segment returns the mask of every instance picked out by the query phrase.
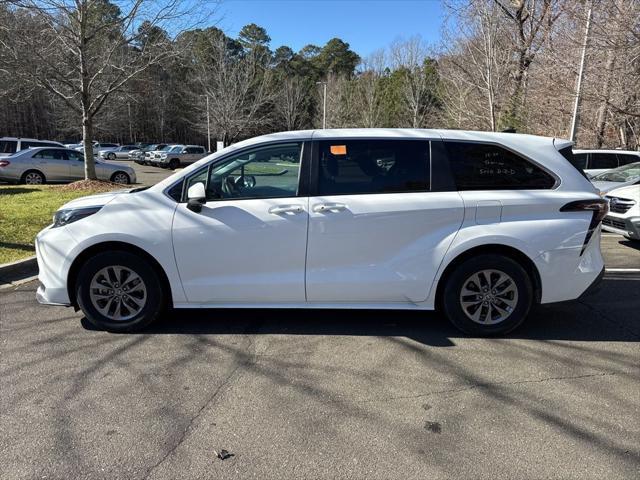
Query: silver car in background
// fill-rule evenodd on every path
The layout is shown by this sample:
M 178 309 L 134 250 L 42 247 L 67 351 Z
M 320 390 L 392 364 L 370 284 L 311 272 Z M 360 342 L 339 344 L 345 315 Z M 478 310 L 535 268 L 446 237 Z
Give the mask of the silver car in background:
M 139 148 L 134 145 L 126 145 L 103 150 L 101 150 L 98 154 L 100 158 L 104 158 L 108 160 L 112 160 L 121 159 L 128 160 L 130 152 L 135 150 Z
M 0 159 L 0 181 L 15 183 L 36 184 L 69 182 L 84 179 L 84 157 L 82 153 L 75 150 L 64 148 L 54 148 L 40 147 L 21 151 L 11 156 Z M 110 181 L 116 183 L 127 184 L 136 182 L 135 171 L 130 166 L 113 164 L 95 159 L 96 174 L 99 180 Z

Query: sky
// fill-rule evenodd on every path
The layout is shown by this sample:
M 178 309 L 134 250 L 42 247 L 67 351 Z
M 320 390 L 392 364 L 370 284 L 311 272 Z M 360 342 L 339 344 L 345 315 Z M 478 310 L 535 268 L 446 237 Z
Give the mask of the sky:
M 395 40 L 419 35 L 429 43 L 438 41 L 443 20 L 443 10 L 440 0 L 223 0 L 216 15 L 219 19 L 217 24 L 227 35 L 235 37 L 243 26 L 249 23 L 254 23 L 265 28 L 271 39 L 271 50 L 286 44 L 296 51 L 308 44 L 322 46 L 333 37 L 338 37 L 350 44 L 352 50 L 364 57 L 388 45 Z

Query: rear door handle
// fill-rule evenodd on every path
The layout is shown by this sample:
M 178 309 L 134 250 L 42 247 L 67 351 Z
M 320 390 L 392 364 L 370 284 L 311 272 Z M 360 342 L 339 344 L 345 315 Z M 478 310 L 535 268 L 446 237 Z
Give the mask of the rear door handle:
M 280 205 L 269 208 L 268 213 L 277 215 L 281 214 L 291 213 L 295 214 L 303 212 L 303 207 L 300 205 Z
M 317 213 L 332 211 L 342 211 L 346 209 L 347 205 L 339 203 L 327 203 L 323 204 L 318 204 L 313 207 L 313 211 Z

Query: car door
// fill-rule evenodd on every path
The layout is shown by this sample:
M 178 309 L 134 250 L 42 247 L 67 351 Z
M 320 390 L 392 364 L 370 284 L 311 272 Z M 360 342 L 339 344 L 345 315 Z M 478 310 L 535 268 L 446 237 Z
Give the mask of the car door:
M 308 219 L 308 198 L 304 190 L 300 188 L 300 161 L 305 149 L 301 141 L 282 144 L 270 144 L 232 154 L 199 170 L 185 180 L 184 193 L 191 186 L 199 182 L 206 184 L 207 200 L 200 212 L 192 211 L 184 201 L 177 206 L 172 231 L 175 256 L 186 297 L 193 304 L 246 303 L 260 304 L 287 303 L 305 303 L 304 278 L 305 256 Z M 279 159 L 282 152 L 293 152 L 297 161 L 284 163 Z M 268 155 L 269 162 L 256 162 L 257 157 Z
M 85 168 L 84 161 L 84 157 L 83 153 L 73 150 L 66 150 L 65 153 L 68 159 L 69 170 L 70 174 L 70 178 L 74 181 L 84 179 L 85 175 L 84 168 Z M 99 168 L 97 163 L 96 165 L 96 170 Z
M 451 188 L 441 188 L 443 183 L 430 172 L 441 172 L 442 168 L 434 168 L 429 140 L 339 140 L 315 141 L 312 171 L 312 190 L 309 202 L 309 228 L 307 252 L 306 289 L 308 302 L 351 303 L 416 302 L 425 301 L 441 261 L 463 220 L 464 210 L 460 195 Z M 447 161 L 442 155 L 438 155 L 438 162 Z M 442 152 L 441 142 L 437 140 L 438 152 Z
M 54 182 L 68 181 L 70 178 L 69 163 L 63 149 L 44 149 L 37 152 L 32 156 L 34 167 L 42 172 L 45 176 L 47 181 Z

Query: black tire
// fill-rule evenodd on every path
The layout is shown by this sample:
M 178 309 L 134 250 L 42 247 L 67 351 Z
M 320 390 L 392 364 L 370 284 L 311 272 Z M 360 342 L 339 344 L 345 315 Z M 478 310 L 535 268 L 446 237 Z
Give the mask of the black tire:
M 79 306 L 90 323 L 98 328 L 113 332 L 131 332 L 141 330 L 156 320 L 165 307 L 167 298 L 156 271 L 146 260 L 135 254 L 125 251 L 110 251 L 99 253 L 85 262 L 78 274 L 75 286 L 76 298 Z M 95 275 L 105 267 L 121 266 L 132 271 L 141 278 L 146 292 L 144 299 L 144 305 L 130 318 L 118 320 L 106 316 L 98 310 L 100 303 L 96 306 L 91 297 L 91 283 Z M 120 313 L 130 311 L 122 299 L 125 310 L 120 307 Z M 133 295 L 130 291 L 128 295 Z
M 169 169 L 174 170 L 180 167 L 180 161 L 177 159 L 171 159 L 168 165 Z
M 24 172 L 21 178 L 20 183 L 24 184 L 35 185 L 44 184 L 46 183 L 46 179 L 45 175 L 41 172 L 37 170 L 29 170 Z M 39 182 L 35 182 L 31 181 L 32 177 L 34 179 L 37 177 L 41 178 Z
M 116 158 L 116 157 L 115 153 L 111 153 L 113 152 L 107 154 L 107 159 L 110 160 L 115 160 Z
M 505 334 L 517 328 L 526 318 L 533 303 L 534 293 L 531 279 L 523 267 L 513 259 L 499 254 L 483 254 L 472 258 L 459 265 L 455 269 L 448 277 L 443 291 L 442 306 L 447 317 L 458 329 L 468 334 L 478 336 L 495 336 Z M 482 305 L 477 308 L 485 308 L 479 314 L 481 318 L 474 322 L 470 315 L 476 314 L 475 305 L 463 308 L 462 299 L 468 299 L 473 296 L 462 297 L 463 287 L 475 286 L 475 282 L 469 282 L 470 278 L 474 275 L 487 270 L 493 270 L 502 272 L 511 277 L 511 284 L 515 284 L 515 294 L 510 293 L 508 297 L 502 297 L 515 304 L 503 320 L 499 320 L 499 311 L 492 306 L 492 299 L 499 306 L 509 308 L 505 302 L 498 297 L 493 297 L 491 290 L 486 286 L 488 291 L 484 291 L 485 286 L 481 287 L 477 297 L 484 300 L 472 299 Z M 483 295 L 491 296 L 485 303 Z M 499 275 L 493 274 L 490 278 L 497 279 Z M 484 323 L 481 319 L 484 312 Z M 502 284 L 498 284 L 498 292 Z M 481 277 L 487 278 L 486 274 Z
M 129 175 L 125 172 L 121 171 L 117 171 L 111 176 L 110 180 L 111 182 L 123 184 L 129 184 L 131 183 L 131 179 Z M 116 180 L 117 176 L 123 176 L 127 179 L 123 182 L 117 182 Z

